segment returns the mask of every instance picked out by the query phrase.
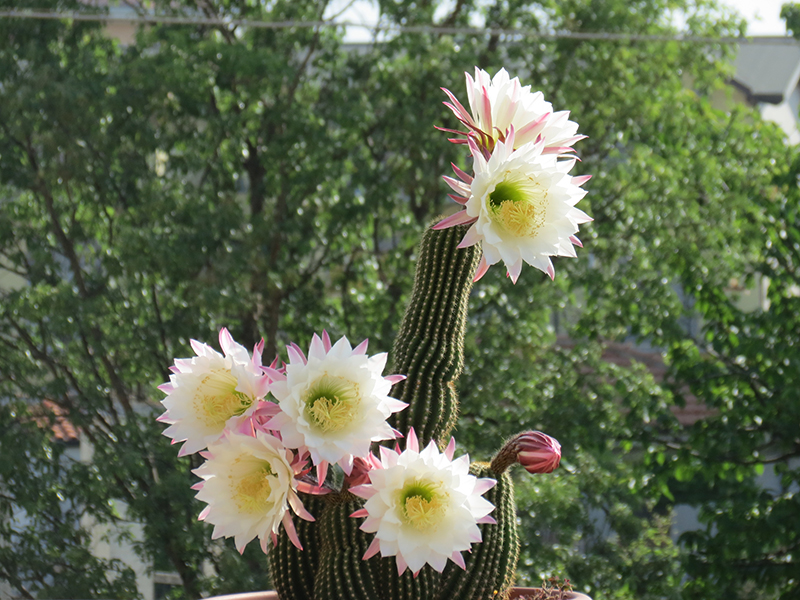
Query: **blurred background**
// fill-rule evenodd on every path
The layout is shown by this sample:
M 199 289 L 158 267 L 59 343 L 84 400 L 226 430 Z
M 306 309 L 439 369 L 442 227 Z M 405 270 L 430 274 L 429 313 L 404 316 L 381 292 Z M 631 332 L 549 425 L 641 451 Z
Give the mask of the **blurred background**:
M 505 68 L 580 123 L 576 174 L 593 174 L 580 207 L 595 219 L 580 231 L 584 246 L 577 259 L 557 259 L 555 281 L 528 267 L 515 286 L 495 267 L 473 289 L 457 439 L 474 460 L 486 460 L 505 438 L 525 428 L 542 429 L 562 442 L 564 459 L 553 475 L 515 474 L 523 547 L 518 582 L 535 586 L 547 577 L 566 577 L 595 599 L 800 599 L 800 167 L 798 122 L 800 55 L 800 5 L 773 2 L 682 0 L 159 0 L 148 1 L 0 0 L 0 598 L 185 599 L 270 588 L 264 556 L 254 543 L 240 556 L 230 542 L 212 539 L 191 489 L 195 456 L 178 459 L 155 421 L 172 358 L 190 356 L 190 337 L 213 344 L 222 325 L 248 347 L 265 338 L 267 362 L 291 340 L 305 346 L 315 330 L 370 342 L 371 352 L 389 351 L 411 285 L 418 236 L 436 216 L 455 210 L 442 179 L 452 162 L 467 170 L 466 153 L 433 127 L 457 128 L 440 86 L 466 101 L 464 71 Z

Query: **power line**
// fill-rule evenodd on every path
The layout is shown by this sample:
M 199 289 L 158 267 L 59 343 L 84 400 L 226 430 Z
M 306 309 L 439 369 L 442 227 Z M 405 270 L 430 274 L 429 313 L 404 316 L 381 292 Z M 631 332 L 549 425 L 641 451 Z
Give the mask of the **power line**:
M 798 41 L 790 37 L 718 37 L 605 32 L 544 32 L 533 30 L 492 28 L 400 25 L 392 24 L 369 24 L 346 21 L 269 21 L 229 18 L 153 15 L 144 14 L 120 15 L 77 12 L 64 12 L 44 10 L 1 10 L 0 18 L 85 21 L 111 23 L 127 23 L 147 25 L 198 25 L 269 29 L 356 27 L 374 31 L 404 33 L 424 33 L 473 36 L 492 35 L 545 40 L 567 39 L 584 40 L 679 42 L 705 44 L 748 44 L 752 43 L 793 46 L 798 45 Z

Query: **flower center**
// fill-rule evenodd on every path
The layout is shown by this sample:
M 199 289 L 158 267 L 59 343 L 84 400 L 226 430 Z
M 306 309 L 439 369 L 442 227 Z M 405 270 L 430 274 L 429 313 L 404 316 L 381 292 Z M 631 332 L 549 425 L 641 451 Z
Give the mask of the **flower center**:
M 436 527 L 447 511 L 447 494 L 441 491 L 435 483 L 415 481 L 402 489 L 400 497 L 401 518 L 407 524 L 419 530 L 429 530 Z
M 271 479 L 275 476 L 269 463 L 264 462 L 251 472 L 240 479 L 234 489 L 234 499 L 240 511 L 247 513 L 262 513 L 271 507 L 270 497 L 272 492 L 272 484 Z
M 197 406 L 207 426 L 212 427 L 222 427 L 232 417 L 242 415 L 252 404 L 254 399 L 236 391 L 237 379 L 229 370 L 214 370 L 203 377 L 200 383 Z
M 504 230 L 515 237 L 532 237 L 540 230 L 545 223 L 547 211 L 547 189 L 534 179 L 527 177 L 512 178 L 508 174 L 505 179 L 496 185 L 494 190 L 489 196 L 489 209 L 492 220 Z
M 336 377 L 325 375 L 315 382 L 308 391 L 305 401 L 306 406 L 305 413 L 310 423 L 318 429 L 326 433 L 330 433 L 340 431 L 357 418 L 360 399 L 357 385 L 350 381 Z

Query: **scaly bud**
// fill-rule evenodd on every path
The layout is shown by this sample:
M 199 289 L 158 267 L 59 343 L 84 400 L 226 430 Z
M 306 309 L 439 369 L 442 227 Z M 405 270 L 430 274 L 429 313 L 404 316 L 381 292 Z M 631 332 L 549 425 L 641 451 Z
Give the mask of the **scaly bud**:
M 520 464 L 530 473 L 550 473 L 558 467 L 561 457 L 561 445 L 557 440 L 539 431 L 529 431 L 517 435 L 509 440 L 496 455 L 491 464 L 493 470 L 497 473 L 502 473 L 510 466 L 516 462 Z

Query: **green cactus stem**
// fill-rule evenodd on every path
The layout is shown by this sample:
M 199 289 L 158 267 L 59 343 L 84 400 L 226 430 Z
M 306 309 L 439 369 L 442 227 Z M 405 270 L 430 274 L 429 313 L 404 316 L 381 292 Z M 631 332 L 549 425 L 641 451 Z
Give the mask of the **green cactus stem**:
M 441 586 L 435 600 L 500 600 L 506 598 L 515 573 L 519 554 L 519 537 L 518 539 L 513 483 L 508 473 L 494 471 L 490 465 L 485 463 L 473 463 L 469 471 L 478 478 L 489 477 L 497 480 L 496 486 L 484 494 L 485 498 L 495 505 L 492 515 L 498 523 L 480 525 L 483 542 L 473 545 L 471 553 L 465 553 L 465 570 L 450 561 L 443 572 Z
M 313 584 L 318 565 L 321 546 L 320 542 L 318 522 L 311 522 L 298 518 L 294 518 L 294 524 L 299 538 L 304 549 L 300 550 L 293 545 L 283 530 L 279 533 L 277 546 L 268 553 L 271 578 L 281 600 L 313 600 Z M 307 510 L 318 519 L 326 507 L 325 497 L 299 494 Z
M 407 379 L 393 387 L 393 396 L 409 404 L 408 408 L 392 416 L 391 424 L 404 434 L 413 426 L 423 446 L 431 440 L 444 443 L 457 418 L 458 404 L 455 383 L 463 368 L 463 349 L 468 300 L 481 251 L 475 246 L 463 249 L 456 248 L 467 231 L 467 225 L 438 231 L 429 228 L 424 234 L 420 246 L 412 294 L 393 348 L 393 372 L 406 375 Z
M 441 574 L 427 565 L 422 568 L 416 576 L 408 569 L 400 576 L 397 572 L 397 564 L 394 557 L 380 558 L 376 570 L 376 576 L 380 582 L 381 594 L 377 598 L 384 600 L 435 600 L 441 579 Z M 370 560 L 376 560 L 376 557 Z
M 359 521 L 349 516 L 363 506 L 363 501 L 347 492 L 330 496 L 328 500 L 330 504 L 319 519 L 319 535 L 321 544 L 319 566 L 314 583 L 314 600 L 375 600 L 382 597 L 379 592 L 382 588 L 375 578 L 373 565 L 381 559 L 374 557 L 366 561 L 362 559 L 368 547 L 372 534 L 366 535 L 358 529 Z

